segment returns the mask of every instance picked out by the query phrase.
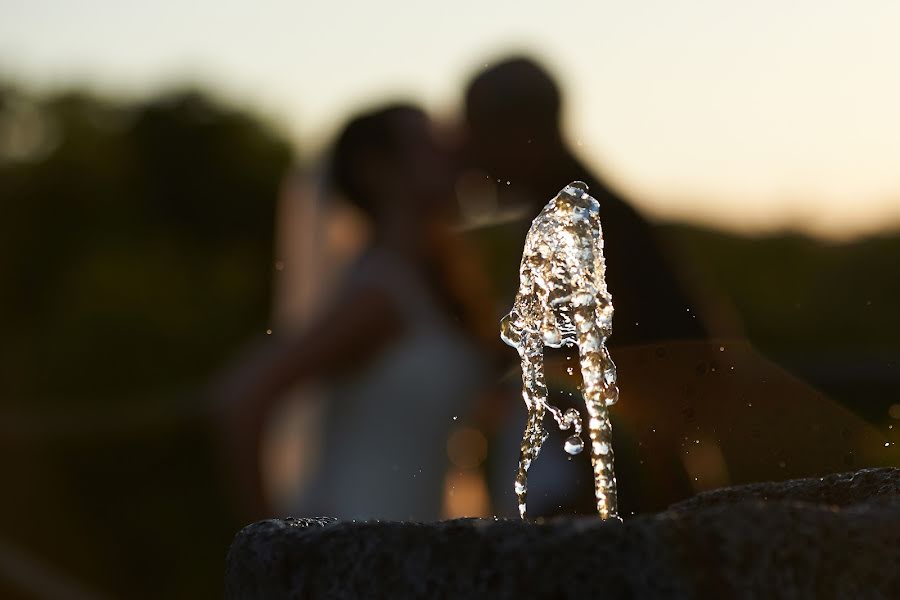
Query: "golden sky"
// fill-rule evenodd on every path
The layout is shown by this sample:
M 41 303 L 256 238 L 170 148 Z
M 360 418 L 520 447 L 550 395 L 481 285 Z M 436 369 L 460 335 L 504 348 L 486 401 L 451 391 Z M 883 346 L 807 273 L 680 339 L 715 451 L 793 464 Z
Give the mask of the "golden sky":
M 448 3 L 419 0 L 239 2 L 196 0 L 191 2 L 0 0 L 0 74 L 42 88 L 84 83 L 102 92 L 137 94 L 187 82 L 199 83 L 267 114 L 285 127 L 303 152 L 313 153 L 349 112 L 380 100 L 408 97 L 422 102 L 444 118 L 453 115 L 462 87 L 475 71 L 509 51 L 527 51 L 542 59 L 558 74 L 567 94 L 567 133 L 581 155 L 632 196 L 650 216 L 693 220 L 746 231 L 790 227 L 843 238 L 900 224 L 900 2 L 885 0 L 815 0 L 577 2 L 460 0 Z

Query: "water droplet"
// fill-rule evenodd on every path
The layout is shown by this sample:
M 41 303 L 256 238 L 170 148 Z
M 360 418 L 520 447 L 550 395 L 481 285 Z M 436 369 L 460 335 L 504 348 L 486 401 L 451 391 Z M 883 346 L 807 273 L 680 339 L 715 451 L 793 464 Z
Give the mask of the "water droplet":
M 272 333 L 272 329 L 267 329 L 266 332 L 267 335 L 271 335 Z
M 607 455 L 604 460 L 599 460 L 599 453 L 593 453 L 592 462 L 598 511 L 602 519 L 616 517 L 616 488 L 612 462 L 611 431 L 607 406 L 617 400 L 616 371 L 605 344 L 612 331 L 612 300 L 604 280 L 605 266 L 599 203 L 587 193 L 587 184 L 573 181 L 551 200 L 534 220 L 526 238 L 519 275 L 520 285 L 513 308 L 501 322 L 501 339 L 519 351 L 523 377 L 523 397 L 529 410 L 528 422 L 523 438 L 515 487 L 521 515 L 524 516 L 527 491 L 527 472 L 547 435 L 541 424 L 545 412 L 550 412 L 562 430 L 570 429 L 574 425 L 575 434 L 565 441 L 564 448 L 571 455 L 581 452 L 585 444 L 580 437 L 581 417 L 575 409 L 561 411 L 548 402 L 548 393 L 544 379 L 543 347 L 578 346 L 583 383 L 575 387 L 582 392 L 590 415 L 589 430 L 592 443 L 603 443 Z M 574 375 L 574 367 L 568 367 L 567 372 Z
M 567 453 L 571 455 L 575 455 L 580 454 L 583 450 L 584 446 L 584 442 L 580 437 L 576 436 L 571 436 L 565 440 L 564 448 Z
M 544 344 L 551 347 L 558 347 L 562 345 L 562 337 L 560 333 L 557 329 L 550 329 L 543 332 L 543 336 Z

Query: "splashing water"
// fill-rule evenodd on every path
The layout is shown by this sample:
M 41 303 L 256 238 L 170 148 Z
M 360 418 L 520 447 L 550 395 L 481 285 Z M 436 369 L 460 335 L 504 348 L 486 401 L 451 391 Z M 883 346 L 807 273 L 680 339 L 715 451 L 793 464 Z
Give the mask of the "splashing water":
M 548 434 L 543 428 L 544 414 L 549 411 L 562 431 L 574 428 L 574 434 L 565 441 L 564 448 L 569 454 L 578 454 L 583 450 L 581 414 L 573 408 L 564 412 L 549 403 L 543 365 L 543 347 L 578 346 L 583 384 L 582 392 L 589 417 L 588 428 L 597 507 L 601 520 L 617 516 L 616 484 L 608 407 L 617 401 L 616 370 L 605 345 L 612 328 L 613 305 L 605 281 L 605 264 L 598 202 L 587 193 L 587 185 L 577 181 L 566 186 L 535 218 L 527 235 L 520 268 L 520 284 L 513 308 L 500 324 L 502 341 L 517 349 L 521 359 L 524 399 L 528 412 L 515 485 L 520 515 L 526 517 L 527 472 Z

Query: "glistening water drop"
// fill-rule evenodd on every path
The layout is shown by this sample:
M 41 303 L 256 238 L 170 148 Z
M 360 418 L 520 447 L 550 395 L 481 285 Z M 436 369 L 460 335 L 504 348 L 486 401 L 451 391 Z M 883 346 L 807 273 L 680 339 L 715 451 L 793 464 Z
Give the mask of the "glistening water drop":
M 579 351 L 583 396 L 589 418 L 588 427 L 596 502 L 601 520 L 617 516 L 617 497 L 608 407 L 617 401 L 616 369 L 605 345 L 612 331 L 612 299 L 605 282 L 605 265 L 599 203 L 589 195 L 586 183 L 574 182 L 565 187 L 548 203 L 534 220 L 527 235 L 520 268 L 520 285 L 511 311 L 501 322 L 501 339 L 518 351 L 521 361 L 524 399 L 528 413 L 515 483 L 519 511 L 522 518 L 526 517 L 527 473 L 548 435 L 543 426 L 544 415 L 549 410 L 561 430 L 574 429 L 574 434 L 565 441 L 564 448 L 569 454 L 578 454 L 583 448 L 581 415 L 574 408 L 564 412 L 549 403 L 543 364 L 543 348 L 577 345 Z

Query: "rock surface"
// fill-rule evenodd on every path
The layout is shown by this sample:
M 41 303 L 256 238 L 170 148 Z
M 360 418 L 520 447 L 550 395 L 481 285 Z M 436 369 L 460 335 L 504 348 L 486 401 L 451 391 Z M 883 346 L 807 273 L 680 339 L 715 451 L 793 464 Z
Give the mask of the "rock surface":
M 707 492 L 656 515 L 633 518 L 625 522 L 602 522 L 595 518 L 561 518 L 540 524 L 503 520 L 465 519 L 434 523 L 338 523 L 328 519 L 267 520 L 245 527 L 236 537 L 227 557 L 226 598 L 648 598 L 900 598 L 900 469 L 872 469 L 822 478 L 742 486 Z
M 801 479 L 778 482 L 769 482 L 722 488 L 703 493 L 672 506 L 669 510 L 688 511 L 708 507 L 752 500 L 769 501 L 796 501 L 840 507 L 883 499 L 900 499 L 900 469 L 866 469 L 855 472 L 828 475 L 820 478 Z

